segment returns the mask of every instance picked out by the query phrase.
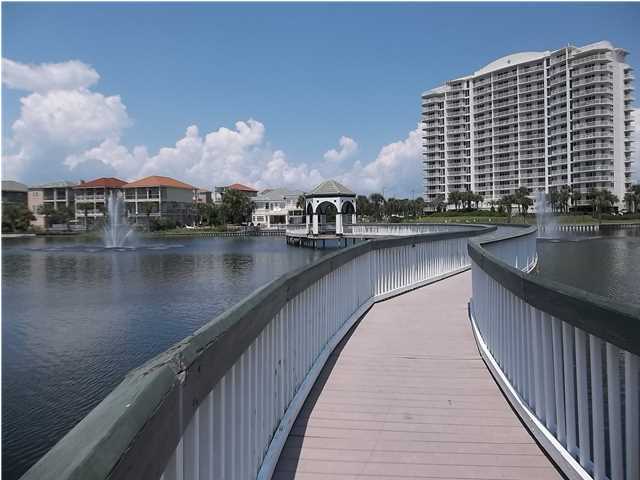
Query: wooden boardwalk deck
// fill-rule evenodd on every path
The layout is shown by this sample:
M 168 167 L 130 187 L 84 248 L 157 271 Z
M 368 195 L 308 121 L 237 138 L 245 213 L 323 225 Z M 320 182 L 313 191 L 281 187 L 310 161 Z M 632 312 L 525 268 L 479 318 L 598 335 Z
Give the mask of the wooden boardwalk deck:
M 376 305 L 334 351 L 297 418 L 276 468 L 274 480 L 311 480 L 324 479 L 371 480 L 420 478 L 439 479 L 528 479 L 541 480 L 562 478 L 514 414 L 492 378 L 477 350 L 467 315 L 467 302 L 470 295 L 471 274 L 467 272 Z

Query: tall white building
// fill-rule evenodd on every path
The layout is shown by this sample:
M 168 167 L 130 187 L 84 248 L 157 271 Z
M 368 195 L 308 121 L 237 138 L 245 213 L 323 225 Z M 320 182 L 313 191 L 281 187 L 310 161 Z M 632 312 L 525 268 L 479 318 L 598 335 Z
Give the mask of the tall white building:
M 422 127 L 424 144 L 424 197 L 427 202 L 437 201 L 439 195 L 446 200 L 449 192 L 469 190 L 482 194 L 486 203 L 512 193 L 521 186 L 527 187 L 533 195 L 538 191 L 550 192 L 566 184 L 584 197 L 578 204 L 583 204 L 590 188 L 610 189 L 621 201 L 631 181 L 633 79 L 632 69 L 625 61 L 627 52 L 604 41 L 582 47 L 569 46 L 555 51 L 517 53 L 496 60 L 471 75 L 455 79 L 422 94 Z

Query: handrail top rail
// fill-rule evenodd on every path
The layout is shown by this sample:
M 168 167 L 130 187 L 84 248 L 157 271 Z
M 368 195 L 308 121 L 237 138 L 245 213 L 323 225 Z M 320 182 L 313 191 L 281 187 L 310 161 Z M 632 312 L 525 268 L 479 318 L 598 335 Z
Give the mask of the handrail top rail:
M 468 249 L 471 258 L 480 268 L 503 286 L 528 304 L 625 350 L 640 355 L 640 307 L 618 303 L 606 297 L 540 276 L 527 274 L 501 260 L 484 247 L 490 244 L 529 234 L 536 228 L 532 227 L 521 233 L 494 240 L 469 240 Z
M 498 227 L 479 225 L 461 225 L 469 229 L 450 232 L 423 233 L 403 236 L 389 236 L 368 240 L 325 256 L 312 263 L 282 275 L 263 286 L 229 309 L 222 313 L 176 344 L 126 374 L 125 379 L 23 475 L 22 479 L 90 479 L 159 478 L 164 468 L 163 462 L 147 463 L 135 460 L 154 458 L 168 458 L 187 424 L 182 419 L 189 419 L 212 385 L 220 380 L 288 300 L 292 299 L 314 282 L 357 257 L 376 250 L 458 238 L 466 238 L 495 231 Z M 200 368 L 205 363 L 208 369 Z

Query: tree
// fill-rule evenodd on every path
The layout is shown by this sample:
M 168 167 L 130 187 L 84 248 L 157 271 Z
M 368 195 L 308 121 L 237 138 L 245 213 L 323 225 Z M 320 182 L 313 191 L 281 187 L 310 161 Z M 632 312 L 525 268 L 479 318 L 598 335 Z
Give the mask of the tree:
M 444 194 L 440 193 L 441 194 L 437 194 L 435 199 L 431 204 L 434 209 L 438 212 L 444 211 L 446 208 L 446 198 Z
M 150 218 L 151 214 L 155 212 L 156 210 L 156 204 L 153 202 L 146 202 L 142 204 L 142 210 L 146 217 L 146 224 L 148 229 L 151 230 L 151 223 Z
M 356 208 L 359 215 L 367 217 L 371 216 L 372 212 L 371 203 L 368 198 L 364 195 L 358 195 L 356 198 Z
M 631 213 L 635 213 L 636 207 L 636 199 L 634 193 L 630 191 L 629 191 L 625 193 L 624 197 L 624 201 L 627 206 L 628 211 Z
M 299 195 L 298 200 L 297 198 L 296 206 L 298 209 L 305 210 L 305 206 L 306 200 L 304 195 Z
M 569 209 L 569 201 L 571 198 L 571 193 L 567 185 L 563 185 L 558 193 L 558 202 L 559 208 L 561 213 L 568 213 Z
M 624 200 L 628 207 L 630 213 L 640 213 L 640 184 L 632 185 L 624 197 Z
M 423 215 L 424 209 L 426 205 L 424 200 L 422 197 L 418 197 L 413 201 L 414 217 L 418 217 Z
M 85 230 L 89 229 L 88 228 L 88 211 L 90 210 L 91 204 L 87 203 L 83 203 L 81 208 L 83 212 L 84 218 L 84 222 Z
M 456 191 L 451 191 L 453 192 L 449 192 L 447 200 L 448 204 L 453 205 L 454 205 L 455 209 L 458 210 L 458 206 L 461 201 L 461 197 L 460 192 Z
M 516 190 L 514 196 L 515 202 L 518 206 L 521 213 L 523 217 L 524 222 L 529 207 L 533 204 L 533 200 L 529 196 L 529 190 L 525 187 L 521 187 Z
M 558 212 L 560 209 L 560 193 L 557 191 L 551 191 L 548 197 L 548 201 L 550 205 L 553 212 Z
M 509 223 L 511 222 L 511 218 L 512 214 L 513 204 L 517 203 L 516 199 L 514 195 L 503 195 L 498 202 L 499 205 L 507 211 L 507 214 L 509 219 Z
M 222 210 L 226 223 L 239 224 L 250 221 L 252 213 L 254 209 L 254 204 L 245 193 L 235 190 L 230 189 L 224 194 L 222 205 Z
M 371 204 L 372 215 L 376 221 L 380 221 L 384 215 L 385 205 L 385 199 L 383 195 L 379 193 L 373 193 L 369 195 L 369 200 Z
M 595 218 L 596 213 L 599 223 L 601 223 L 603 211 L 609 211 L 618 201 L 618 197 L 606 189 L 599 190 L 597 189 L 591 189 L 588 195 L 588 198 L 592 205 L 592 213 Z
M 15 232 L 24 232 L 28 230 L 31 224 L 31 221 L 35 220 L 35 217 L 31 211 L 26 207 L 22 205 L 9 203 L 2 206 L 2 232 L 8 233 Z
M 44 227 L 45 229 L 49 228 L 49 220 L 51 216 L 55 214 L 55 209 L 52 204 L 48 203 L 39 206 L 37 210 L 37 213 L 44 216 Z

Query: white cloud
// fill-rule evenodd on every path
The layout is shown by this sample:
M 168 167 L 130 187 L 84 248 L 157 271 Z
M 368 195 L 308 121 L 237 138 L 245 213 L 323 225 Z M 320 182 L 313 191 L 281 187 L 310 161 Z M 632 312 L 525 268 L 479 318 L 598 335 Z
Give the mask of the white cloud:
M 421 182 L 422 178 L 421 165 L 421 151 L 420 128 L 419 126 L 414 130 L 410 131 L 407 137 L 403 140 L 392 143 L 382 147 L 375 160 L 367 164 L 356 162 L 350 170 L 339 176 L 339 179 L 359 192 L 371 193 L 385 191 L 385 196 L 408 196 L 413 192 L 417 196 L 421 194 Z
M 79 61 L 73 60 L 61 63 L 47 63 L 39 65 L 28 65 L 2 58 L 2 82 L 11 88 L 35 92 L 46 92 L 52 90 L 65 90 L 87 88 L 97 82 L 100 78 L 97 72 L 89 66 Z
M 324 159 L 330 162 L 338 163 L 348 158 L 350 158 L 357 152 L 358 148 L 358 144 L 351 138 L 346 136 L 342 136 L 339 140 L 339 145 L 338 149 L 332 149 L 327 151 L 324 155 Z
M 4 177 L 36 182 L 60 179 L 88 179 L 93 176 L 114 175 L 129 180 L 148 175 L 168 175 L 204 188 L 239 182 L 262 188 L 284 187 L 309 190 L 326 178 L 336 178 L 360 193 L 379 191 L 400 196 L 418 188 L 421 182 L 419 129 L 411 131 L 406 139 L 384 146 L 373 161 L 367 162 L 360 160 L 347 164 L 358 156 L 359 146 L 353 138 L 341 136 L 338 148 L 327 151 L 322 159 L 312 164 L 290 161 L 284 151 L 272 148 L 267 138 L 265 125 L 254 119 L 236 122 L 233 128 L 221 127 L 204 135 L 195 124 L 188 127 L 183 137 L 177 140 L 173 146 L 160 148 L 154 155 L 143 145 L 131 149 L 121 143 L 124 131 L 131 123 L 126 107 L 119 96 L 106 96 L 88 89 L 100 78 L 94 70 L 79 61 L 31 66 L 3 59 L 4 82 L 11 87 L 29 90 L 33 92 L 22 98 L 20 116 L 12 125 L 12 138 L 6 139 L 2 162 Z

